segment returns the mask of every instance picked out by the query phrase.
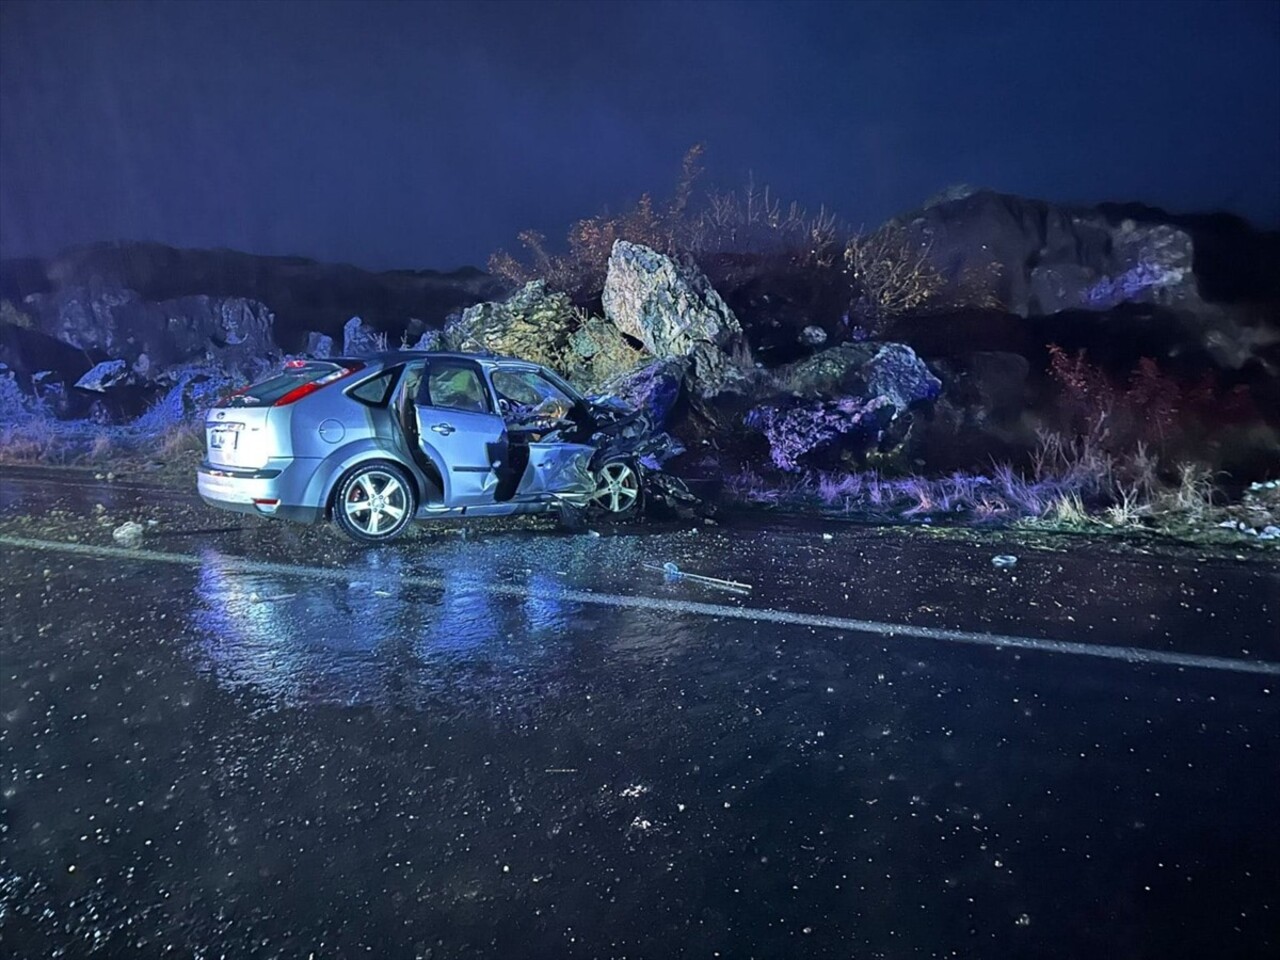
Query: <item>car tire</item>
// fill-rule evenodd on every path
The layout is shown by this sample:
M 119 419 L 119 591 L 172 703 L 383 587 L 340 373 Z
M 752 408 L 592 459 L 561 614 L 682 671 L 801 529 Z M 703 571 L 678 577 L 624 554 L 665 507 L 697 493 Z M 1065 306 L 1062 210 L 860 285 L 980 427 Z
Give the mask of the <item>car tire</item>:
M 643 501 L 643 491 L 639 467 L 632 459 L 618 458 L 603 463 L 596 469 L 597 489 L 588 505 L 589 514 L 600 519 L 617 522 L 631 519 L 639 514 Z
M 343 532 L 355 540 L 368 543 L 390 542 L 403 534 L 413 519 L 417 504 L 417 497 L 410 475 L 401 467 L 392 463 L 380 461 L 358 465 L 345 475 L 335 491 L 332 514 L 334 521 Z

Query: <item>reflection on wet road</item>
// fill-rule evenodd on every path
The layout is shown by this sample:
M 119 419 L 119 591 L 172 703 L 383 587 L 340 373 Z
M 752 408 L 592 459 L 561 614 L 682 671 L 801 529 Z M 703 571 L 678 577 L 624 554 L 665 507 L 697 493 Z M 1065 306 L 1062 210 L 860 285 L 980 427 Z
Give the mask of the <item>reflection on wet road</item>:
M 518 603 L 504 602 L 487 590 L 483 569 L 458 566 L 442 571 L 439 588 L 393 587 L 405 567 L 394 555 L 376 566 L 377 579 L 335 584 L 273 575 L 247 575 L 212 550 L 197 575 L 196 607 L 192 621 L 200 638 L 197 647 L 200 666 L 224 684 L 251 686 L 281 704 L 325 703 L 426 708 L 449 691 L 466 690 L 471 695 L 512 693 L 507 688 L 544 674 L 562 651 L 562 642 L 579 610 L 537 592 Z M 549 577 L 534 574 L 532 588 Z
M 190 560 L 3 545 L 0 657 L 0 953 L 6 956 L 384 957 L 1269 957 L 1280 949 L 1280 834 L 1274 826 L 1275 770 L 1280 768 L 1280 684 L 1274 676 L 870 634 L 820 624 L 842 617 L 1277 662 L 1276 569 L 1265 565 L 1023 551 L 1015 580 L 989 566 L 989 549 L 841 528 L 832 543 L 802 524 L 572 537 L 497 527 L 363 552 L 314 532 L 261 523 L 233 533 L 199 533 L 208 517 L 196 512 L 150 536 L 146 549 Z M 786 623 L 735 615 L 743 600 L 642 576 L 638 560 L 656 558 L 758 584 L 750 603 L 796 615 Z M 667 606 L 584 602 L 585 592 L 672 601 Z M 83 543 L 110 543 L 90 528 Z

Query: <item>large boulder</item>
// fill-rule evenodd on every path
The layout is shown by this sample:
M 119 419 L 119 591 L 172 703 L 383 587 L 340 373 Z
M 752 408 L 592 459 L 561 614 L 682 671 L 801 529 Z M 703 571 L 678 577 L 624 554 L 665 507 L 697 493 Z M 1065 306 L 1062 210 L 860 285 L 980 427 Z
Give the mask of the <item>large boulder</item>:
M 625 335 L 639 341 L 649 353 L 659 358 L 692 357 L 697 390 L 705 396 L 713 395 L 731 385 L 739 377 L 740 365 L 731 360 L 731 353 L 741 342 L 742 329 L 736 317 L 703 274 L 647 247 L 619 239 L 611 252 L 601 303 L 606 317 Z
M 1172 224 L 1143 223 L 1130 219 L 1113 220 L 1098 209 L 1069 207 L 982 190 L 947 197 L 897 221 L 915 244 L 928 251 L 929 262 L 941 273 L 945 285 L 933 305 L 939 308 L 998 307 L 1023 317 L 1051 314 L 1071 309 L 1106 310 L 1123 303 L 1185 304 L 1191 306 L 1200 303 L 1193 266 L 1193 242 L 1190 233 Z
M 910 347 L 899 343 L 862 342 L 843 344 L 820 352 L 807 359 L 781 369 L 776 376 L 777 384 L 794 394 L 809 398 L 827 397 L 837 394 L 886 397 L 896 411 L 902 412 L 918 403 L 935 399 L 941 392 L 942 384 Z
M 670 258 L 642 245 L 620 240 L 614 243 L 601 300 L 605 314 L 623 333 L 640 341 L 655 357 L 687 356 L 700 341 L 725 347 L 742 332 L 738 320 L 701 272 L 680 265 Z
M 763 433 L 769 443 L 771 459 L 778 468 L 794 472 L 808 466 L 833 465 L 843 455 L 864 458 L 871 452 L 885 453 L 900 447 L 912 429 L 912 411 L 937 399 L 943 385 L 911 348 L 899 343 L 845 343 L 779 370 L 772 379 L 775 389 L 786 394 L 752 408 L 745 418 L 746 425 Z
M 871 398 L 846 397 L 835 400 L 803 401 L 792 399 L 776 404 L 764 404 L 751 409 L 745 419 L 746 425 L 763 433 L 768 441 L 772 463 L 783 471 L 798 472 L 805 466 L 835 465 L 843 452 L 863 453 L 882 444 L 895 413 L 892 402 L 883 397 Z M 824 463 L 815 457 L 824 457 Z

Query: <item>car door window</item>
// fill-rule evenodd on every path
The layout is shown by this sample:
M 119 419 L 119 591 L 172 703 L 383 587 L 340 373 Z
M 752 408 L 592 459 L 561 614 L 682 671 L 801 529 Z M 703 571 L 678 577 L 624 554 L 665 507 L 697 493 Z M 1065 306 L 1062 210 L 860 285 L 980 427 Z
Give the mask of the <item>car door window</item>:
M 489 396 L 477 367 L 466 362 L 431 362 L 419 390 L 417 402 L 421 405 L 479 413 L 487 413 L 491 411 Z

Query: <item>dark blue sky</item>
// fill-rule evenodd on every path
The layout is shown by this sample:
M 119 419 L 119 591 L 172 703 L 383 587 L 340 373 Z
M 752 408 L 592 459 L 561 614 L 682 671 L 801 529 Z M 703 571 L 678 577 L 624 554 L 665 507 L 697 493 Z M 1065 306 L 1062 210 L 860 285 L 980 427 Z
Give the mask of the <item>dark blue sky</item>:
M 123 238 L 309 256 L 375 267 L 446 267 L 478 262 L 530 225 L 558 238 L 572 219 L 630 203 L 641 191 L 669 192 L 685 148 L 704 140 L 710 181 L 733 187 L 748 174 L 809 205 L 825 203 L 856 223 L 872 224 L 918 204 L 947 184 L 965 182 L 1061 201 L 1140 200 L 1182 211 L 1228 208 L 1266 227 L 1280 226 L 1280 2 L 1202 2 L 834 3 L 239 3 L 5 2 L 0 5 L 0 255 L 45 254 L 74 243 Z

